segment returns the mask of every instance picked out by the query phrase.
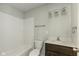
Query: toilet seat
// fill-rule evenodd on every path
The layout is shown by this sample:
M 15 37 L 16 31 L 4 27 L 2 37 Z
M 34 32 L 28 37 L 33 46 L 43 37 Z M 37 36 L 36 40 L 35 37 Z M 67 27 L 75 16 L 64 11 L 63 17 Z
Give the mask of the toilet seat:
M 40 50 L 38 49 L 34 49 L 30 52 L 30 56 L 39 56 L 40 54 Z

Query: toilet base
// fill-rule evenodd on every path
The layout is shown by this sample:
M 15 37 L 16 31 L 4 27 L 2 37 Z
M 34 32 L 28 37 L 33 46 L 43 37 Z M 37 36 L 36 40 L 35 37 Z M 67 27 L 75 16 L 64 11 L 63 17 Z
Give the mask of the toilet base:
M 40 50 L 38 49 L 34 49 L 30 52 L 29 56 L 39 56 L 40 54 Z

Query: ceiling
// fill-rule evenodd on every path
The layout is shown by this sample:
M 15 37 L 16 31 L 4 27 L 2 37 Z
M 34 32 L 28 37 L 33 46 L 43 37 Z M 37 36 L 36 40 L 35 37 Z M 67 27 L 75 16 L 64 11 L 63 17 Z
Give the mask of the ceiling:
M 33 8 L 38 7 L 45 4 L 46 3 L 2 3 L 2 5 L 8 5 L 18 9 L 19 10 L 23 11 L 27 11 Z M 0 3 L 0 5 L 1 5 L 1 4 Z

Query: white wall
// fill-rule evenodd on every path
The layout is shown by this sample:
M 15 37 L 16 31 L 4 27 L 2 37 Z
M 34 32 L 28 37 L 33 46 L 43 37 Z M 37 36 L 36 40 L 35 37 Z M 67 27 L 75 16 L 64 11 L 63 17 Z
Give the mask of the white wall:
M 34 47 L 34 18 L 27 18 L 25 19 L 24 20 L 24 42 L 27 48 L 30 47 Z
M 9 51 L 17 48 L 22 46 L 23 44 L 24 46 L 23 33 L 23 19 L 18 18 L 7 14 L 2 12 L 0 12 L 0 47 L 1 51 Z
M 72 24 L 71 26 L 73 27 L 71 28 L 75 27 L 79 26 L 78 25 L 77 21 L 78 23 L 78 18 L 77 20 L 78 16 L 78 10 L 77 3 L 75 3 L 71 5 L 73 6 L 71 7 L 72 9 L 71 8 L 72 13 L 71 14 L 72 18 L 71 16 L 72 22 L 71 20 Z M 75 33 L 73 33 L 73 28 L 72 31 L 72 39 L 76 46 L 77 46 L 77 31 L 78 27 L 75 31 Z
M 79 50 L 79 4 L 75 5 L 77 6 L 77 47 Z M 79 53 L 78 51 L 78 55 L 79 57 Z
M 77 30 L 76 33 L 72 34 L 72 37 L 76 43 L 77 48 L 79 49 L 79 4 L 77 3 L 78 4 L 73 4 L 73 9 L 74 7 L 73 11 L 74 11 L 72 14 L 72 18 L 73 22 L 72 20 L 72 26 L 77 26 Z M 77 54 L 79 57 L 79 52 Z
M 48 26 L 49 24 L 48 29 L 49 35 L 49 39 L 55 40 L 56 40 L 57 37 L 60 37 L 60 40 L 63 41 L 72 41 L 71 36 L 72 33 L 71 28 L 71 5 L 65 5 L 67 4 L 63 5 L 65 4 L 61 5 L 63 4 L 59 4 L 59 6 L 54 6 L 56 7 L 52 8 L 51 13 L 52 11 L 52 16 L 53 17 L 49 18 L 49 22 Z M 61 14 L 62 10 L 65 6 L 66 10 L 66 14 L 64 15 Z M 59 15 L 58 16 L 54 16 L 54 11 L 57 9 L 59 13 Z M 58 4 L 57 3 L 57 5 L 58 5 Z M 56 39 L 54 39 L 54 38 L 55 38 Z
M 47 25 L 45 27 L 35 28 L 35 37 L 33 37 L 37 40 L 46 40 L 49 34 L 49 38 L 51 38 L 59 36 L 63 37 L 64 35 L 64 38 L 67 38 L 62 40 L 65 40 L 72 41 L 71 36 L 72 36 L 71 33 L 72 32 L 71 29 L 71 4 L 66 4 L 62 3 L 64 4 L 60 4 L 56 3 L 58 4 L 49 4 L 41 6 L 37 8 L 35 8 L 26 12 L 25 17 L 25 18 L 34 17 L 35 19 L 34 23 L 35 21 L 35 25 Z M 50 10 L 59 9 L 64 8 L 62 7 L 67 7 L 68 9 L 68 15 L 66 16 L 61 16 L 61 15 L 56 19 L 57 18 L 52 18 L 52 20 L 48 18 L 48 13 Z M 49 24 L 50 26 L 49 33 L 47 36 L 47 32 L 49 27 L 48 28 L 48 23 L 51 22 L 51 21 L 53 22 Z M 44 49 L 42 53 L 44 56 Z M 56 29 L 58 30 L 53 30 Z

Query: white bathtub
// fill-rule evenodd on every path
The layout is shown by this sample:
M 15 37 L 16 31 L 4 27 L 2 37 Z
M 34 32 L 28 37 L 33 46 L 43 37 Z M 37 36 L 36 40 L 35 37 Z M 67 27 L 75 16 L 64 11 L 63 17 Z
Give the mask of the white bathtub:
M 31 49 L 32 51 L 32 47 L 30 47 L 26 48 L 26 46 L 22 47 L 24 46 L 17 48 L 16 49 L 12 49 L 8 51 L 2 52 L 0 52 L 0 56 L 28 56 L 30 51 Z

